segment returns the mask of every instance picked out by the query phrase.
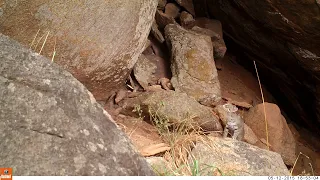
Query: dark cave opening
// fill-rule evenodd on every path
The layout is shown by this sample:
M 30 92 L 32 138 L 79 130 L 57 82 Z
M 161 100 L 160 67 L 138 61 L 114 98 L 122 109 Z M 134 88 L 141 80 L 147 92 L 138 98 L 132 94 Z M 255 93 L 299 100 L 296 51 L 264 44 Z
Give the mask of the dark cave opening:
M 277 78 L 270 76 L 271 74 L 268 69 L 263 66 L 259 61 L 259 57 L 257 57 L 253 54 L 248 54 L 247 50 L 240 46 L 224 33 L 224 39 L 229 52 L 237 57 L 237 63 L 252 73 L 252 75 L 256 77 L 256 71 L 254 67 L 253 59 L 257 59 L 256 63 L 258 71 L 262 85 L 270 92 L 275 99 L 277 104 L 280 108 L 287 121 L 289 122 L 293 121 L 297 125 L 300 127 L 305 128 L 313 132 L 318 135 L 317 128 L 308 126 L 301 117 L 298 111 L 295 110 L 295 107 L 286 96 L 280 89 L 276 81 Z M 295 92 L 301 96 L 298 103 L 300 104 L 304 111 L 305 115 L 306 116 L 302 118 L 316 120 L 316 116 L 314 113 L 314 109 L 310 108 L 305 108 L 311 105 L 310 104 L 314 103 L 315 98 L 311 92 L 312 91 L 301 86 L 300 88 L 295 87 Z

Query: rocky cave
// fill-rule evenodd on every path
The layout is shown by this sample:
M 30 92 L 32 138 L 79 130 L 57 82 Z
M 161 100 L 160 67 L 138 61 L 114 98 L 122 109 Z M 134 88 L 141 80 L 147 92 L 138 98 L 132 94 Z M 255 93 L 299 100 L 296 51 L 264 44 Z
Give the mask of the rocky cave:
M 15 134 L 0 128 L 5 139 L 0 145 L 9 147 L 0 155 L 0 166 L 15 167 L 19 175 L 65 175 L 69 173 L 75 175 L 167 175 L 163 169 L 155 173 L 154 164 L 170 169 L 187 162 L 192 164 L 189 154 L 217 163 L 223 172 L 235 171 L 233 175 L 320 175 L 320 169 L 320 64 L 320 2 L 316 0 L 299 1 L 295 0 L 270 1 L 266 0 L 134 0 L 117 0 L 113 1 L 93 0 L 68 1 L 56 0 L 30 1 L 0 1 L 0 97 L 0 125 L 20 133 Z M 244 136 L 239 140 L 223 140 L 220 136 L 228 124 L 228 114 L 223 108 L 225 103 L 231 103 L 236 109 L 233 117 L 244 119 Z M 60 157 L 56 162 L 61 162 L 55 171 L 47 162 L 50 153 Z M 221 148 L 208 150 L 199 138 L 211 137 L 213 146 Z M 175 130 L 180 129 L 184 125 L 183 133 L 173 144 L 170 139 Z M 46 141 L 46 145 L 36 144 L 39 149 L 38 154 L 25 143 Z M 73 158 L 75 165 L 67 171 L 63 170 L 68 164 L 69 153 Z M 25 153 L 33 152 L 37 157 L 34 165 Z M 86 167 L 81 163 L 89 161 L 91 165 L 87 171 L 79 171 Z M 2 154 L 15 155 L 14 150 L 17 154 L 17 161 Z M 220 171 L 210 172 L 205 175 L 223 175 Z M 29 171 L 21 169 L 27 164 L 34 167 Z M 219 161 L 222 149 L 224 158 L 231 162 Z M 255 163 L 261 166 L 270 166 L 270 169 L 256 168 Z M 66 138 L 77 153 L 65 144 Z M 237 160 L 232 159 L 232 154 L 241 154 Z M 191 124 L 183 124 L 184 119 L 191 119 Z M 12 145 L 7 139 L 18 138 Z M 106 140 L 105 152 L 95 153 L 103 148 Z M 231 161 L 239 161 L 241 165 L 233 165 Z M 59 152 L 48 150 L 44 146 L 51 147 Z M 114 163 L 120 170 L 112 169 Z M 186 170 L 182 175 L 192 175 Z M 18 150 L 16 145 L 26 146 Z M 79 143 L 83 139 L 88 145 Z M 112 161 L 110 157 L 121 157 Z M 174 176 L 180 174 L 173 170 Z M 205 155 L 212 153 L 213 157 Z M 179 156 L 172 158 L 175 153 Z M 251 147 L 259 149 L 253 151 Z

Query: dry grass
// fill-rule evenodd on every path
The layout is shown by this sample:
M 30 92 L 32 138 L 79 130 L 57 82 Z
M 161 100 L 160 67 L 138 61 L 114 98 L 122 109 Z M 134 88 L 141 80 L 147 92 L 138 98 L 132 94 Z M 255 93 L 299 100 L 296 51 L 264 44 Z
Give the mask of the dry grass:
M 149 113 L 151 121 L 157 129 L 163 140 L 170 145 L 171 149 L 164 154 L 164 159 L 169 162 L 169 166 L 165 172 L 160 172 L 155 169 L 159 176 L 160 175 L 188 176 L 207 175 L 209 174 L 200 174 L 205 171 L 199 167 L 199 162 L 195 159 L 191 157 L 191 152 L 194 147 L 196 142 L 201 142 L 207 144 L 206 136 L 204 136 L 201 128 L 198 124 L 194 123 L 194 117 L 188 115 L 182 120 L 177 123 L 173 123 L 169 122 L 168 118 L 164 116 L 158 114 L 158 110 L 150 109 L 149 107 Z M 210 168 L 217 169 L 212 166 L 208 166 L 206 169 Z M 160 107 L 165 105 L 163 102 Z
M 53 62 L 56 54 L 56 39 L 55 37 L 55 41 L 53 53 L 51 61 Z
M 302 155 L 308 159 L 310 160 L 309 156 L 306 155 L 301 152 L 300 152 L 296 159 L 294 164 L 290 172 L 291 176 L 293 175 L 293 172 L 300 157 Z M 304 175 L 312 176 L 310 175 L 314 176 L 314 171 L 313 167 L 311 163 L 309 163 L 311 170 L 312 171 L 311 174 L 307 174 L 304 172 L 301 174 L 300 175 L 306 176 Z
M 36 51 L 39 44 L 43 38 L 45 36 L 45 38 L 39 51 L 39 54 L 41 54 L 46 43 L 49 35 L 50 33 L 50 32 L 49 30 L 46 34 L 46 37 L 45 34 L 43 34 L 38 40 L 37 38 L 40 32 L 40 29 L 38 29 L 38 30 L 30 44 L 30 48 L 31 50 Z M 53 62 L 56 54 L 56 37 L 55 40 L 53 50 L 52 56 L 51 58 L 51 62 Z M 37 42 L 35 45 L 36 40 Z
M 38 40 L 33 50 L 36 51 L 39 44 L 45 35 L 44 33 Z M 31 48 L 32 50 L 32 47 Z
M 30 49 L 32 49 L 34 43 L 40 31 L 40 30 L 39 28 L 35 36 L 30 45 Z
M 50 31 L 48 31 L 44 41 L 39 52 L 40 55 L 46 43 L 48 37 L 50 33 Z
M 260 90 L 263 103 L 264 110 L 265 126 L 266 134 L 266 138 L 267 146 L 268 150 L 270 150 L 269 137 L 268 126 L 267 122 L 267 118 L 265 104 L 264 96 L 261 83 L 258 71 L 256 64 L 256 63 L 257 62 L 253 61 L 254 62 L 254 66 L 256 71 L 258 81 Z
M 267 122 L 267 118 L 265 105 L 265 101 L 264 96 L 260 79 L 258 71 L 256 64 L 256 63 L 257 62 L 253 61 L 254 62 L 254 66 L 256 71 L 258 81 L 260 90 L 263 103 L 264 111 L 265 124 L 266 134 L 266 144 L 268 148 L 268 151 L 270 146 L 269 141 L 269 135 Z M 309 157 L 301 152 L 300 152 L 296 159 L 294 164 L 290 172 L 291 176 L 293 176 L 293 172 L 295 168 L 299 158 L 300 158 L 301 155 L 305 156 L 307 159 L 311 159 Z M 309 163 L 312 173 L 311 171 L 312 174 L 307 174 L 303 173 L 300 175 L 310 175 L 314 176 L 314 172 L 313 167 L 311 163 Z

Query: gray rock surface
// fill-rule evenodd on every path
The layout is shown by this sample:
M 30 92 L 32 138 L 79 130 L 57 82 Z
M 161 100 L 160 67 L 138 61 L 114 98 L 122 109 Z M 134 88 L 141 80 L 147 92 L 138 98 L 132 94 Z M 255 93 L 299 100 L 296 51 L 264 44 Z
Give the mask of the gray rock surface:
M 128 99 L 119 103 L 125 109 L 121 112 L 124 114 L 133 115 L 132 112 L 138 105 L 145 117 L 149 116 L 149 111 L 154 115 L 156 115 L 160 118 L 169 122 L 169 123 L 180 124 L 187 122 L 191 124 L 195 123 L 201 126 L 203 130 L 212 131 L 222 131 L 222 127 L 218 118 L 213 115 L 211 108 L 204 106 L 200 104 L 193 98 L 188 97 L 186 93 L 179 93 L 174 91 L 168 90 L 169 91 L 161 90 L 163 91 L 151 92 L 144 93 L 137 97 Z
M 187 93 L 190 97 L 193 97 L 202 104 L 210 106 L 221 99 L 221 93 L 219 80 L 213 56 L 213 49 L 210 36 L 202 35 L 192 31 L 187 30 L 178 25 L 171 24 L 166 26 L 165 31 L 166 40 L 168 45 L 171 50 L 171 65 L 172 77 L 171 82 L 176 91 Z
M 1 138 L 0 145 L 0 167 L 12 167 L 15 175 L 131 175 L 150 175 L 154 174 L 147 162 L 137 153 L 122 131 L 117 127 L 108 113 L 101 108 L 87 89 L 69 73 L 47 59 L 24 48 L 16 42 L 0 34 L 0 134 Z
M 29 46 L 32 44 L 32 49 L 39 53 L 42 48 L 41 54 L 51 59 L 56 50 L 54 61 L 70 72 L 93 93 L 94 97 L 98 100 L 103 100 L 108 98 L 112 91 L 117 91 L 123 85 L 136 61 L 143 50 L 156 12 L 158 0 L 114 0 L 110 1 L 100 0 L 79 0 L 75 1 L 55 0 L 30 1 L 24 0 L 18 1 L 4 1 L 1 5 L 3 8 L 3 14 L 0 18 L 0 32 L 16 40 L 24 45 Z
M 210 36 L 212 40 L 214 52 L 214 57 L 217 58 L 223 58 L 227 50 L 223 37 L 223 31 L 221 22 L 218 20 L 210 19 L 202 17 L 203 18 L 198 18 L 196 19 L 194 24 L 199 27 L 206 29 L 207 30 L 195 29 L 198 31 L 205 34 Z
M 211 37 L 214 53 L 214 58 L 223 58 L 227 50 L 227 48 L 222 37 L 220 35 L 213 31 L 209 29 L 201 28 L 197 26 L 194 26 L 192 29 L 192 31 L 209 36 Z
M 147 157 L 146 159 L 147 161 L 152 167 L 157 174 L 158 175 L 171 175 L 171 169 L 173 169 L 170 165 L 170 163 L 162 157 Z
M 135 65 L 133 69 L 134 75 L 139 84 L 146 90 L 149 85 L 154 85 L 158 84 L 158 80 L 162 78 L 167 78 L 169 75 L 168 68 L 169 70 L 167 63 L 168 64 L 164 59 L 158 56 L 153 54 L 149 55 L 145 55 L 141 54 L 138 61 Z
M 201 142 L 198 142 L 192 152 L 189 160 L 191 165 L 196 159 L 199 163 L 199 171 L 204 175 L 213 175 L 214 173 L 218 173 L 217 168 L 225 175 L 231 175 L 242 176 L 246 175 L 253 176 L 289 176 L 290 174 L 282 159 L 280 155 L 274 152 L 264 150 L 241 141 L 235 141 L 237 140 L 219 138 L 215 137 L 211 137 L 210 141 L 205 144 Z M 209 165 L 215 168 L 208 168 Z M 190 158 L 194 156 L 194 159 Z
M 148 84 L 154 85 L 156 84 L 158 79 L 157 80 L 155 76 L 154 78 L 154 74 L 155 74 L 157 69 L 156 62 L 154 62 L 148 59 L 145 55 L 141 54 L 138 60 L 133 69 L 134 75 L 139 84 L 141 85 L 143 89 L 145 89 L 150 85 Z

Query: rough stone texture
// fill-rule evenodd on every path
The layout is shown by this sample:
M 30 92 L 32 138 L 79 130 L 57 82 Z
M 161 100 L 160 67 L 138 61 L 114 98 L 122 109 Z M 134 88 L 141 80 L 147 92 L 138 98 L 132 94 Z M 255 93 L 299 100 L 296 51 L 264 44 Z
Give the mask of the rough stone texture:
M 122 131 L 117 128 L 109 114 L 101 108 L 87 89 L 70 74 L 45 58 L 24 48 L 16 42 L 0 34 L 0 134 L 1 138 L 0 145 L 0 167 L 12 167 L 15 175 L 45 175 L 50 176 L 61 175 L 153 175 L 152 171 L 146 162 L 134 149 Z
M 220 83 L 219 82 L 214 60 L 213 57 L 213 50 L 211 40 L 209 36 L 202 35 L 194 32 L 186 30 L 178 25 L 170 25 L 172 24 L 166 26 L 165 31 L 166 40 L 169 48 L 172 54 L 171 57 L 171 66 L 172 76 L 171 82 L 176 91 L 185 92 L 191 97 L 193 97 L 198 101 L 205 105 L 211 105 L 215 102 L 221 99 Z
M 164 29 L 166 25 L 171 24 L 177 24 L 177 23 L 173 17 L 171 17 L 168 15 L 158 10 L 157 11 L 155 16 L 156 22 L 161 30 L 163 30 Z
M 257 136 L 249 126 L 244 123 L 244 136 L 243 140 L 248 143 L 252 145 L 256 145 L 257 144 L 259 140 Z
M 98 0 L 79 0 L 75 1 L 55 0 L 35 0 L 31 1 L 26 0 L 6 1 L 0 5 L 4 11 L 0 19 L 0 32 L 20 42 L 29 47 L 35 37 L 33 49 L 39 53 L 45 39 L 46 41 L 41 54 L 51 59 L 55 48 L 56 51 L 54 61 L 70 72 L 91 91 L 98 100 L 106 99 L 113 91 L 117 91 L 127 78 L 133 66 L 142 52 L 146 42 L 155 13 L 157 4 L 157 0 L 116 0 L 112 1 Z
M 148 59 L 145 55 L 141 54 L 138 60 L 133 69 L 133 72 L 136 79 L 143 89 L 146 89 L 149 85 L 156 84 L 157 80 L 153 75 L 156 71 L 157 67 L 155 63 Z
M 157 175 L 169 175 L 167 174 L 172 171 L 169 170 L 174 169 L 170 166 L 172 166 L 169 162 L 162 157 L 150 157 L 146 158 L 147 162 L 151 165 Z
M 181 26 L 187 29 L 188 29 L 194 26 L 195 20 L 192 15 L 185 11 L 182 11 L 180 15 L 180 22 Z
M 239 0 L 235 1 L 231 0 L 206 0 L 207 3 L 200 6 L 204 7 L 208 7 L 210 15 L 222 21 L 224 33 L 238 45 L 237 50 L 243 54 L 243 52 L 247 55 L 245 59 L 252 65 L 252 60 L 256 60 L 258 65 L 259 72 L 265 85 L 269 85 L 274 94 L 278 93 L 277 97 L 281 98 L 281 108 L 288 112 L 290 118 L 300 124 L 304 124 L 320 135 L 320 62 L 319 64 L 320 56 L 320 14 L 319 1 L 314 0 L 310 0 L 302 2 L 297 0 L 274 1 L 264 0 L 257 1 Z
M 207 35 L 211 37 L 213 45 L 214 51 L 214 57 L 217 58 L 223 58 L 227 50 L 223 37 L 223 33 L 222 26 L 220 21 L 206 18 L 197 18 L 194 23 L 195 25 L 196 26 L 192 29 L 194 30 Z M 197 28 L 197 26 L 200 27 L 202 28 Z
M 228 102 L 232 104 L 242 108 L 249 109 L 254 106 L 251 105 L 253 104 L 251 104 L 243 100 L 237 101 L 238 100 L 233 100 L 230 98 L 224 97 L 223 99 L 227 100 Z
M 219 38 L 223 38 L 223 31 L 221 22 L 219 20 L 204 18 L 206 17 L 202 17 L 200 18 L 196 18 L 195 21 L 195 25 L 200 27 L 203 28 L 208 29 L 216 33 L 221 37 Z
M 291 122 L 289 125 L 288 123 L 288 126 L 290 130 L 296 141 L 300 138 L 300 134 L 298 130 L 296 129 L 295 124 L 294 126 Z
M 167 0 L 158 0 L 158 7 L 157 8 L 161 10 L 164 10 L 166 3 L 167 5 Z
M 180 6 L 184 7 L 187 11 L 193 15 L 195 15 L 195 12 L 193 4 L 193 0 L 175 0 Z
M 296 157 L 296 143 L 294 138 L 287 124 L 286 119 L 282 115 L 280 110 L 278 106 L 274 104 L 269 103 L 265 103 L 266 108 L 267 120 L 269 139 L 269 143 L 271 146 L 270 150 L 274 151 L 280 154 L 287 165 L 293 165 L 295 161 Z M 258 137 L 266 140 L 266 133 L 265 122 L 264 109 L 263 104 L 259 104 L 249 110 L 248 114 L 245 114 L 244 119 L 245 123 L 249 126 Z
M 145 89 L 150 85 L 156 85 L 159 79 L 162 78 L 168 78 L 169 74 L 168 69 L 169 66 L 166 61 L 162 58 L 158 56 L 154 55 L 144 55 L 142 54 L 139 58 L 138 62 L 135 65 L 133 71 L 134 69 L 134 75 L 137 80 L 141 86 Z
M 223 58 L 227 50 L 227 48 L 224 42 L 223 38 L 221 38 L 221 36 L 214 32 L 208 29 L 201 28 L 197 26 L 194 26 L 192 29 L 192 31 L 209 36 L 211 37 L 213 48 L 214 54 L 214 58 Z
M 200 104 L 192 98 L 188 97 L 186 93 L 180 93 L 173 91 L 162 91 L 152 92 L 147 92 L 142 94 L 135 98 L 131 98 L 120 102 L 120 105 L 125 109 L 120 113 L 131 115 L 135 115 L 131 112 L 135 107 L 139 106 L 143 112 L 144 116 L 148 117 L 149 113 L 149 108 L 152 115 L 157 114 L 161 118 L 167 120 L 171 123 L 179 124 L 187 122 L 186 120 L 192 119 L 191 123 L 196 123 L 201 126 L 204 130 L 211 131 L 223 131 L 219 120 L 212 114 L 211 108 L 204 106 Z
M 172 3 L 168 3 L 167 5 L 166 3 L 165 10 L 165 14 L 171 17 L 176 18 L 179 16 L 180 6 L 179 8 L 176 4 Z
M 198 160 L 200 172 L 206 175 L 214 175 L 218 170 L 214 171 L 210 168 L 206 168 L 206 165 L 212 166 L 220 169 L 221 172 L 225 175 L 231 175 L 242 176 L 246 175 L 255 176 L 287 176 L 290 174 L 279 154 L 270 151 L 264 150 L 259 148 L 240 141 L 236 141 L 231 139 L 224 139 L 215 137 L 211 137 L 211 141 L 205 144 L 198 142 L 192 152 L 195 160 Z M 190 158 L 190 164 L 193 164 L 193 159 Z
M 161 152 L 165 151 L 164 148 L 170 149 L 169 145 L 165 144 L 165 143 L 159 134 L 159 133 L 156 127 L 146 122 L 141 119 L 128 116 L 119 115 L 116 119 L 116 123 L 120 125 L 121 123 L 122 130 L 129 136 L 131 141 L 136 148 L 140 153 L 143 156 L 149 156 L 161 153 Z

